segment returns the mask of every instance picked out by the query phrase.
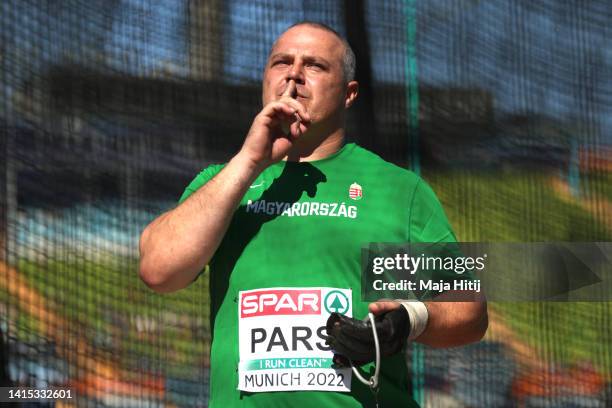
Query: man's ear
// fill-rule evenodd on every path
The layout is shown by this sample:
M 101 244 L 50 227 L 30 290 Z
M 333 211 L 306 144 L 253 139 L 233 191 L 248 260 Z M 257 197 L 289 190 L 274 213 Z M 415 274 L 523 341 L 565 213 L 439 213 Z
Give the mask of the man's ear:
M 350 108 L 356 99 L 358 95 L 359 87 L 359 85 L 357 81 L 350 81 L 347 85 L 347 89 L 345 99 L 345 108 Z

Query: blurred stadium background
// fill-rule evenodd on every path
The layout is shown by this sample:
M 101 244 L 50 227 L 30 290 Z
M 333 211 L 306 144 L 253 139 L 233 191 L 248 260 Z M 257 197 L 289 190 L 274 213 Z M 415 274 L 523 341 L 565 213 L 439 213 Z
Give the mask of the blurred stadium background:
M 437 0 L 423 1 L 220 0 L 171 2 L 158 0 L 65 1 L 8 0 L 0 3 L 0 326 L 4 365 L 0 370 L 1 385 L 69 386 L 77 391 L 79 400 L 54 406 L 207 406 L 209 326 L 206 276 L 181 293 L 160 296 L 147 289 L 137 278 L 137 246 L 140 230 L 156 216 L 174 205 L 188 182 L 209 163 L 226 161 L 237 149 L 260 104 L 260 76 L 271 42 L 286 26 L 304 19 L 326 22 L 348 37 L 356 52 L 361 94 L 350 118 L 349 137 L 393 162 L 419 172 L 436 190 L 461 241 L 612 241 L 612 9 L 608 1 L 550 0 L 520 1 Z M 414 346 L 409 354 L 415 396 L 427 407 L 612 407 L 612 332 L 610 303 L 491 303 L 491 327 L 484 342 L 467 347 L 442 351 Z

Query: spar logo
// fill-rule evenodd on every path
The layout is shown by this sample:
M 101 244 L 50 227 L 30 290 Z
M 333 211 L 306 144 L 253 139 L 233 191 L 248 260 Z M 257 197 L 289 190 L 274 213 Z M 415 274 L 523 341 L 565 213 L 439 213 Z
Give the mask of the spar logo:
M 265 289 L 245 292 L 241 292 L 240 307 L 240 318 L 270 315 L 321 315 L 321 290 L 317 289 Z
M 347 296 L 341 291 L 337 290 L 332 290 L 325 296 L 324 303 L 325 308 L 328 313 L 337 312 L 335 313 L 344 314 L 348 311 L 349 307 L 349 300 Z

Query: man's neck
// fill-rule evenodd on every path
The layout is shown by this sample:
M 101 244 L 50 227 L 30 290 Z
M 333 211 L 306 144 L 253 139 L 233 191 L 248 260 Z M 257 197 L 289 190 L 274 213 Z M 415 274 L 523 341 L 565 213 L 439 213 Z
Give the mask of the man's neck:
M 304 139 L 304 143 L 296 143 L 295 147 L 284 160 L 298 162 L 306 162 L 320 160 L 332 155 L 339 151 L 344 146 L 344 129 L 341 128 L 336 131 L 323 138 L 322 141 L 316 141 L 314 135 L 303 134 Z M 313 139 L 308 140 L 311 136 Z

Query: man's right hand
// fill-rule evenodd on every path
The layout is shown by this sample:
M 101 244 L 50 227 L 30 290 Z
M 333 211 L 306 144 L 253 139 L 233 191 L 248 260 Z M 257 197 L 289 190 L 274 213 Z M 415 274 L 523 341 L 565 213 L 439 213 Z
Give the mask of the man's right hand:
M 295 99 L 297 88 L 295 81 L 290 79 L 284 92 L 278 100 L 268 103 L 255 118 L 245 140 L 239 155 L 248 160 L 258 168 L 262 170 L 270 165 L 283 159 L 290 151 L 296 139 L 308 130 L 310 123 L 310 116 L 303 105 Z

